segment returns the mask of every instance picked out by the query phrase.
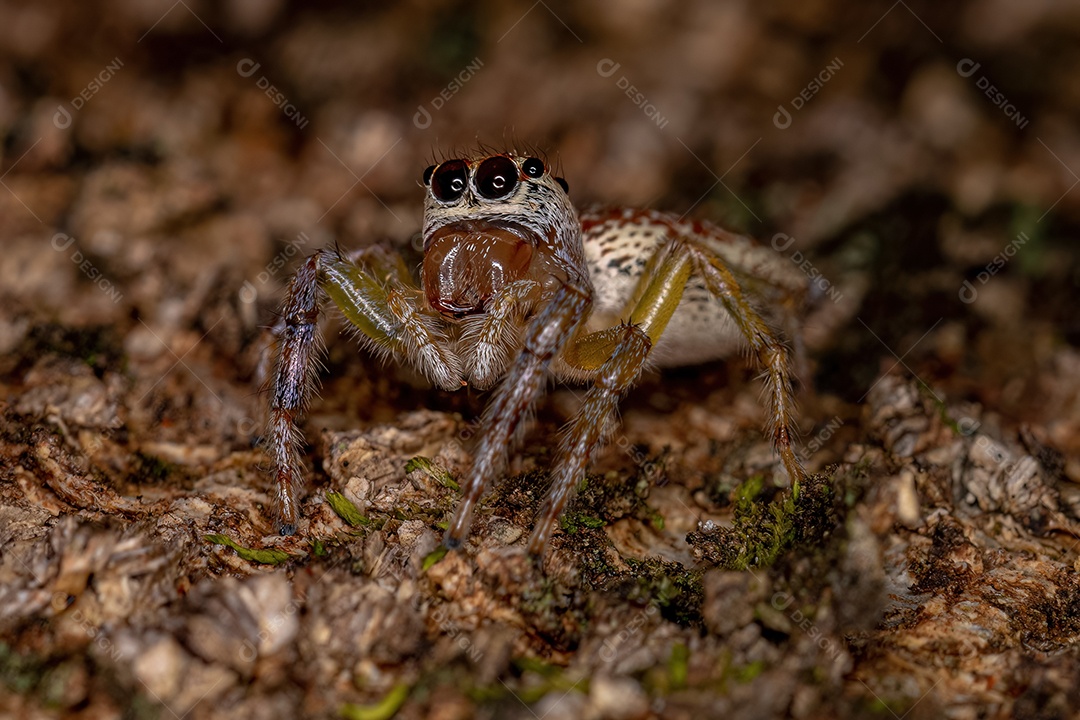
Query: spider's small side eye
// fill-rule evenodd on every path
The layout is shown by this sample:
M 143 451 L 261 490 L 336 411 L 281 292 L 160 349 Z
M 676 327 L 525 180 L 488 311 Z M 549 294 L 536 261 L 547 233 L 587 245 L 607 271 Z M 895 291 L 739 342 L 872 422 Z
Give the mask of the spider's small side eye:
M 435 165 L 431 165 L 424 170 L 423 177 L 423 182 L 425 185 L 429 185 L 433 173 L 436 167 Z
M 537 158 L 527 158 L 522 165 L 522 170 L 526 176 L 533 178 L 539 178 L 544 174 L 545 168 L 543 161 Z
M 518 167 L 510 158 L 503 156 L 495 156 L 484 160 L 477 169 L 475 181 L 476 189 L 481 196 L 488 199 L 498 199 L 508 196 L 517 186 L 519 175 Z
M 464 193 L 467 184 L 468 172 L 465 162 L 461 160 L 451 160 L 440 165 L 433 171 L 430 179 L 432 192 L 435 198 L 444 202 L 452 202 L 458 200 Z
M 569 189 L 567 181 L 563 178 L 557 176 L 555 179 L 557 183 L 561 186 L 564 192 L 568 194 L 569 193 Z

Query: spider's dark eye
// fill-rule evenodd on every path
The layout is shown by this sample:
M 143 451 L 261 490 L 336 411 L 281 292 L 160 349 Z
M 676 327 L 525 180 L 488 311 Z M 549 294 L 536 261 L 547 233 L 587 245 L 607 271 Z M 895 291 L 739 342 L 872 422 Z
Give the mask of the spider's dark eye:
M 482 197 L 489 199 L 500 199 L 510 194 L 517 185 L 519 177 L 518 167 L 510 158 L 503 156 L 495 156 L 483 161 L 479 166 L 476 172 L 476 189 Z
M 545 169 L 543 161 L 537 158 L 527 158 L 522 165 L 522 169 L 525 175 L 532 178 L 538 178 L 542 176 Z
M 430 179 L 432 192 L 437 199 L 444 202 L 450 202 L 458 200 L 463 194 L 467 184 L 468 171 L 465 162 L 461 160 L 452 160 L 441 164 L 433 171 Z
M 437 166 L 433 165 L 426 168 L 423 174 L 423 182 L 425 185 L 429 185 L 433 173 L 436 167 Z
M 561 186 L 564 192 L 568 194 L 569 190 L 567 181 L 563 178 L 557 176 L 555 179 L 557 183 Z

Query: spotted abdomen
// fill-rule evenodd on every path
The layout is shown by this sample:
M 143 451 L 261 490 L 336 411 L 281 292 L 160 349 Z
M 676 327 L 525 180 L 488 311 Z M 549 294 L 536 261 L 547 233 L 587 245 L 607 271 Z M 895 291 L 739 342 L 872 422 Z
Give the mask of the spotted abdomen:
M 744 236 L 733 234 L 707 222 L 681 219 L 672 213 L 615 208 L 586 210 L 581 215 L 585 256 L 594 289 L 594 308 L 587 329 L 598 330 L 626 319 L 631 314 L 629 306 L 651 256 L 672 239 L 682 239 L 703 246 L 720 256 L 736 275 L 754 307 L 760 311 L 779 305 L 794 305 L 807 289 L 807 278 L 786 258 Z M 698 275 L 693 274 L 679 306 L 652 354 L 654 361 L 663 368 L 696 364 L 728 356 L 745 345 L 745 340 L 721 301 L 712 295 Z

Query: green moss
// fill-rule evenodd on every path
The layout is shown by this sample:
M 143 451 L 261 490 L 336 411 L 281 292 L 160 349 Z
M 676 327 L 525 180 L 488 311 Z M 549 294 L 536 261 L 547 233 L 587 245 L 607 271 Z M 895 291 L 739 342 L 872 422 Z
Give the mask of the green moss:
M 0 682 L 14 692 L 18 694 L 25 694 L 34 690 L 41 682 L 45 672 L 44 664 L 35 658 L 20 654 L 5 643 L 0 642 Z
M 612 472 L 604 476 L 592 476 L 583 481 L 577 496 L 568 510 L 559 521 L 564 533 L 573 534 L 584 528 L 597 529 L 626 517 L 633 517 L 649 525 L 658 531 L 664 528 L 664 519 L 657 510 L 646 503 L 652 481 L 648 477 L 640 476 L 632 486 L 633 492 L 628 492 L 628 478 L 623 474 Z
M 449 472 L 428 458 L 417 456 L 407 461 L 405 468 L 406 473 L 410 473 L 418 470 L 426 474 L 438 483 L 455 491 L 460 491 L 460 486 L 451 476 Z
M 408 698 L 410 691 L 410 686 L 404 683 L 398 683 L 378 703 L 367 705 L 358 705 L 350 703 L 345 704 L 340 710 L 340 716 L 349 720 L 388 720 L 394 716 Z
M 758 660 L 743 666 L 729 669 L 729 676 L 736 682 L 743 684 L 747 684 L 751 682 L 763 673 L 767 666 L 763 660 Z
M 353 527 L 362 526 L 369 526 L 372 524 L 370 520 L 361 514 L 357 507 L 342 494 L 335 492 L 327 492 L 326 495 L 327 502 L 338 516 L 349 525 Z
M 700 626 L 703 597 L 702 571 L 696 569 L 688 570 L 678 563 L 655 558 L 640 560 L 626 558 L 625 561 L 631 570 L 607 588 L 636 603 L 655 604 L 661 611 L 663 617 L 682 626 Z
M 671 689 L 682 689 L 687 687 L 688 673 L 689 647 L 682 643 L 676 643 L 672 648 L 671 655 L 668 664 L 668 672 Z
M 593 517 L 577 511 L 568 511 L 559 520 L 562 530 L 569 534 L 576 534 L 582 527 L 594 529 L 602 528 L 606 525 L 605 521 L 599 518 Z
M 466 691 L 467 695 L 478 703 L 492 704 L 509 699 L 515 699 L 527 705 L 531 705 L 553 692 L 561 696 L 573 691 L 588 693 L 589 684 L 587 679 L 573 679 L 566 674 L 563 668 L 529 657 L 517 657 L 512 660 L 513 665 L 522 675 L 522 681 L 511 689 L 506 683 L 502 682 L 492 686 L 477 686 Z M 538 681 L 533 682 L 527 681 L 533 677 Z
M 33 358 L 48 354 L 53 354 L 76 358 L 91 367 L 98 376 L 102 375 L 106 369 L 113 370 L 124 369 L 126 364 L 122 343 L 117 334 L 115 327 L 108 325 L 74 328 L 56 324 L 41 324 L 32 328 L 16 356 L 20 357 Z
M 137 450 L 133 455 L 133 474 L 141 483 L 160 483 L 177 474 L 186 474 L 185 468 L 153 455 L 147 454 Z
M 559 676 L 562 672 L 562 668 L 552 664 L 544 662 L 536 658 L 526 656 L 513 658 L 512 663 L 515 668 L 522 672 L 532 672 L 545 678 L 553 678 Z
M 242 546 L 224 534 L 209 534 L 203 537 L 206 541 L 216 544 L 224 545 L 233 549 L 242 559 L 261 564 L 276 565 L 288 561 L 291 557 L 288 553 L 275 549 L 253 549 Z
M 440 545 L 423 559 L 422 566 L 422 570 L 425 572 L 442 560 L 448 554 L 448 548 L 444 545 Z
M 653 529 L 659 532 L 664 530 L 665 526 L 665 520 L 662 514 L 658 511 L 650 507 L 648 509 L 650 512 L 649 522 Z
M 734 494 L 734 508 L 733 527 L 720 529 L 707 534 L 699 532 L 691 533 L 686 538 L 705 559 L 717 566 L 733 570 L 770 566 L 782 555 L 796 545 L 821 539 L 835 524 L 832 490 L 822 476 L 814 476 L 801 486 L 779 492 L 776 497 L 767 502 L 762 498 L 764 482 L 760 476 L 754 476 L 737 488 Z

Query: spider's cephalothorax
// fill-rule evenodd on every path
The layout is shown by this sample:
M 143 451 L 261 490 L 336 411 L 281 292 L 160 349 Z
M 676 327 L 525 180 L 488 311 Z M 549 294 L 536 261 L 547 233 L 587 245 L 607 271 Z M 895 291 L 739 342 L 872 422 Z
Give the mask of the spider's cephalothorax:
M 548 173 L 540 159 L 498 155 L 475 162 L 455 159 L 430 168 L 425 177 L 428 188 L 423 231 L 424 243 L 423 284 L 428 304 L 445 316 L 455 318 L 487 312 L 491 303 L 509 284 L 531 282 L 528 300 L 532 304 L 550 299 L 562 282 L 589 284 L 580 239 L 580 221 L 564 190 Z
M 296 423 L 309 395 L 318 339 L 316 326 L 322 295 L 328 296 L 371 348 L 409 362 L 447 391 L 468 384 L 484 390 L 502 379 L 484 413 L 472 468 L 463 481 L 463 497 L 446 532 L 445 544 L 456 548 L 467 536 L 474 510 L 485 489 L 502 474 L 509 451 L 549 374 L 568 381 L 592 381 L 580 410 L 566 428 L 552 472 L 552 486 L 529 543 L 530 552 L 541 554 L 562 511 L 580 482 L 623 393 L 634 383 L 647 363 L 671 366 L 719 358 L 748 345 L 764 368 L 768 393 L 768 426 L 789 477 L 798 483 L 805 475 L 792 446 L 794 415 L 788 351 L 758 308 L 773 322 L 791 317 L 805 296 L 806 278 L 774 252 L 715 226 L 653 211 L 599 210 L 578 215 L 570 201 L 565 181 L 552 175 L 542 159 L 509 153 L 443 161 L 425 172 L 424 258 L 419 288 L 401 258 L 378 246 L 348 256 L 325 250 L 310 256 L 292 280 L 283 309 L 272 393 L 269 442 L 276 473 L 281 533 L 293 533 L 298 517 L 296 494 L 300 473 Z

